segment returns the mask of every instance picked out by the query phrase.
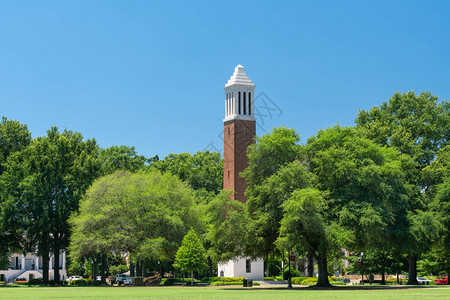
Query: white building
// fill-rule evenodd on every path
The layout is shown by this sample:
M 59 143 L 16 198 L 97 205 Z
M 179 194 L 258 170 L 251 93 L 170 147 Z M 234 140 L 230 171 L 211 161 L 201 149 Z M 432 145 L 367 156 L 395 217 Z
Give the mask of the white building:
M 245 277 L 248 279 L 261 281 L 264 280 L 264 266 L 263 259 L 258 259 L 254 261 L 250 259 L 246 258 L 239 258 L 235 260 L 231 260 L 224 264 L 218 264 L 218 275 L 219 277 L 223 274 L 224 277 Z
M 18 279 L 23 278 L 27 281 L 36 278 L 43 278 L 42 267 L 42 258 L 33 253 L 21 254 L 15 253 L 10 256 L 10 266 L 8 270 L 0 270 L 0 281 L 4 281 L 7 283 L 11 283 Z M 67 277 L 66 266 L 66 255 L 64 251 L 59 255 L 60 275 L 60 279 L 64 281 Z M 54 279 L 54 265 L 55 259 L 53 255 L 50 257 L 49 268 L 49 279 L 52 280 Z

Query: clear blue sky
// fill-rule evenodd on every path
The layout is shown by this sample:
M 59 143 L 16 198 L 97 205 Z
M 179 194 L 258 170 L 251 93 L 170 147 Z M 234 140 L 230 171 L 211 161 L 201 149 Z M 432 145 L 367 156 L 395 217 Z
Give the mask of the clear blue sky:
M 444 99 L 450 99 L 450 1 L 206 1 L 202 2 L 184 1 L 0 1 L 0 114 L 27 124 L 34 137 L 44 134 L 52 125 L 80 132 L 87 138 L 95 138 L 102 147 L 117 145 L 135 146 L 139 153 L 149 157 L 157 154 L 163 157 L 169 153 L 194 152 L 202 150 L 212 142 L 218 148 L 223 148 L 219 135 L 223 129 L 224 105 L 224 86 L 237 64 L 242 64 L 256 85 L 256 95 L 263 91 L 272 101 L 272 116 L 259 121 L 258 136 L 280 124 L 295 128 L 301 135 L 303 142 L 319 130 L 337 124 L 352 125 L 359 109 L 368 109 L 390 98 L 395 91 L 428 90 Z

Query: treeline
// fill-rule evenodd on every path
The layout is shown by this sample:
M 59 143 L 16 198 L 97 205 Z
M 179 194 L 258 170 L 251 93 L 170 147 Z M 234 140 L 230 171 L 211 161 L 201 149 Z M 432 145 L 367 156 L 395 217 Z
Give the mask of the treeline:
M 400 264 L 407 255 L 408 284 L 417 284 L 417 261 L 425 269 L 438 273 L 450 272 L 450 172 L 448 166 L 450 162 L 450 104 L 427 92 L 395 93 L 391 99 L 368 111 L 360 110 L 352 127 L 335 126 L 320 131 L 301 146 L 299 134 L 295 130 L 281 127 L 256 139 L 248 149 L 249 167 L 241 174 L 248 184 L 246 204 L 230 200 L 228 191 L 222 191 L 223 163 L 218 153 L 172 154 L 162 159 L 139 156 L 133 148 L 124 146 L 101 149 L 94 140 L 84 140 L 79 133 L 51 128 L 45 137 L 32 139 L 25 125 L 4 118 L 0 124 L 1 252 L 3 256 L 14 251 L 38 250 L 47 269 L 49 253 L 58 253 L 64 249 L 68 250 L 71 265 L 92 264 L 92 269 L 104 279 L 109 265 L 125 253 L 133 266 L 133 273 L 144 276 L 147 269 L 161 270 L 183 265 L 175 262 L 180 245 L 188 232 L 197 234 L 206 249 L 210 276 L 214 265 L 238 256 L 263 257 L 266 263 L 292 250 L 318 265 L 318 285 L 329 286 L 328 275 L 342 261 L 344 248 L 353 253 L 364 252 L 368 262 L 373 261 L 370 272 L 404 271 Z
M 164 237 L 175 251 L 189 227 L 185 230 L 181 228 L 171 236 L 168 230 L 180 225 L 173 214 L 181 210 L 185 210 L 182 221 L 193 219 L 189 226 L 199 223 L 193 212 L 195 203 L 192 193 L 194 187 L 205 197 L 216 194 L 222 187 L 222 162 L 218 153 L 200 152 L 193 155 L 187 153 L 170 155 L 163 160 L 159 160 L 158 156 L 149 159 L 137 154 L 134 147 L 115 146 L 105 149 L 100 148 L 94 139 L 84 139 L 80 133 L 67 130 L 61 131 L 54 127 L 47 131 L 47 135 L 33 139 L 26 125 L 3 117 L 0 126 L 0 241 L 1 269 L 7 269 L 10 264 L 7 255 L 16 252 L 35 252 L 42 257 L 43 278 L 44 282 L 48 281 L 50 253 L 58 257 L 62 250 L 69 249 L 73 230 L 78 241 L 70 247 L 74 249 L 69 255 L 73 268 L 78 262 L 78 258 L 94 258 L 95 267 L 102 262 L 117 260 L 118 253 L 135 253 L 131 250 L 137 247 L 134 243 L 140 242 L 139 237 L 150 243 L 140 246 L 143 252 L 145 247 L 157 247 L 158 237 Z M 152 224 L 147 224 L 145 219 L 137 219 L 133 212 L 126 212 L 127 207 L 139 214 L 157 204 L 153 203 L 145 207 L 145 202 L 112 203 L 111 215 L 94 215 L 99 219 L 103 218 L 103 228 L 97 228 L 90 237 L 94 240 L 83 239 L 87 244 L 81 244 L 81 229 L 82 217 L 77 218 L 81 203 L 85 204 L 95 193 L 96 187 L 109 180 L 121 186 L 123 182 L 112 180 L 122 175 L 122 179 L 139 177 L 154 181 L 150 185 L 152 194 L 162 185 L 167 191 L 157 196 L 162 205 L 156 209 L 156 213 L 162 218 L 158 220 L 159 230 Z M 95 241 L 99 242 L 99 235 L 114 242 L 115 248 L 105 246 L 99 250 L 95 246 Z M 127 230 L 127 236 L 124 243 L 117 237 L 122 227 L 116 224 L 121 221 Z M 60 281 L 59 266 L 59 259 L 54 259 L 55 282 Z M 136 195 L 145 192 L 140 185 L 128 201 L 142 201 Z M 109 199 L 103 194 L 95 204 L 100 205 Z M 128 230 L 133 227 L 125 222 L 134 222 L 136 231 Z M 173 216 L 175 226 L 170 228 L 169 223 Z M 122 219 L 116 217 L 120 212 L 124 214 Z M 171 251 L 163 259 L 174 255 Z M 110 250 L 107 256 L 102 249 Z M 173 240 L 177 234 L 182 237 Z M 94 222 L 94 217 L 86 222 Z M 178 202 L 179 196 L 184 200 Z M 136 237 L 138 230 L 141 235 Z M 123 188 L 130 187 L 124 184 Z M 181 178 L 186 184 L 176 177 Z

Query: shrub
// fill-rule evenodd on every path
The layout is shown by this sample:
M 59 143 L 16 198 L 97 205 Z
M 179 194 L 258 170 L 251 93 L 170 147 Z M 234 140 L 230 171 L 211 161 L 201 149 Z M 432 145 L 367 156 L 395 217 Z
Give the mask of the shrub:
M 43 279 L 41 278 L 33 278 L 35 279 L 31 279 L 28 283 L 28 285 L 42 285 L 43 283 Z
M 190 278 L 185 278 L 183 281 L 183 278 L 167 278 L 166 280 L 162 279 L 161 283 L 166 286 L 174 285 L 176 283 L 181 283 L 183 282 L 187 284 L 190 284 L 191 280 Z M 199 282 L 199 280 L 195 279 L 194 278 L 194 282 Z
M 299 277 L 301 276 L 299 271 L 297 270 L 295 270 L 291 268 L 290 275 L 291 273 L 291 278 L 294 277 Z M 283 274 L 283 279 L 286 280 L 289 278 L 289 270 L 287 267 Z
M 244 279 L 247 279 L 244 277 L 223 277 L 223 282 L 240 282 L 242 283 Z M 220 277 L 206 277 L 202 279 L 202 282 L 209 282 L 207 283 L 215 282 L 219 281 L 222 282 L 222 278 Z
M 239 282 L 240 281 L 229 282 L 215 281 L 211 283 L 211 285 L 216 286 L 234 285 L 241 286 L 243 285 L 243 281 Z M 253 280 L 253 286 L 258 286 L 261 285 L 257 282 L 254 282 Z
M 270 276 L 276 276 L 281 274 L 281 263 L 278 261 L 269 261 L 267 266 L 268 272 Z
M 92 286 L 94 284 L 94 280 L 92 279 L 75 279 L 77 280 L 73 280 L 68 284 L 71 286 Z

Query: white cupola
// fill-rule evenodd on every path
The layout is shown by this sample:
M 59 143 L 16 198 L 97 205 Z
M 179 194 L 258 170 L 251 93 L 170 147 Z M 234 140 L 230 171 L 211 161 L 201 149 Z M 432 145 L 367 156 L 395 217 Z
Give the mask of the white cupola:
M 225 117 L 224 121 L 235 119 L 250 120 L 255 120 L 254 113 L 254 91 L 255 85 L 247 75 L 243 66 L 239 64 L 235 67 L 235 71 L 228 81 L 224 88 L 225 92 Z

